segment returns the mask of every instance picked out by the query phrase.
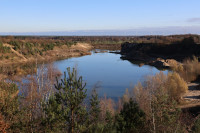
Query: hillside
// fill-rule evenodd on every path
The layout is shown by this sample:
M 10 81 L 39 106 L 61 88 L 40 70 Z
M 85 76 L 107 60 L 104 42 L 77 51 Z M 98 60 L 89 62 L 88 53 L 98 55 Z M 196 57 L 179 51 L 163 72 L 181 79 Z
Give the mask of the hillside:
M 200 55 L 200 43 L 199 45 L 198 41 L 195 41 L 195 37 L 191 36 L 188 37 L 183 39 L 179 41 L 168 44 L 169 43 L 131 43 L 127 42 L 123 44 L 122 45 L 121 54 L 122 52 L 122 59 L 135 60 L 141 61 L 147 64 L 153 65 L 157 67 L 166 67 L 170 66 L 170 64 L 173 60 L 173 63 L 177 61 L 181 62 L 185 60 L 186 59 L 191 58 L 194 56 L 199 57 Z

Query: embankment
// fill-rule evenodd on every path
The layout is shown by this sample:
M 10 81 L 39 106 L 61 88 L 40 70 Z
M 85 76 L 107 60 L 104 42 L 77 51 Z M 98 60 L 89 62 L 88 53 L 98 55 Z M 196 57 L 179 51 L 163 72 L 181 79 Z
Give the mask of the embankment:
M 143 61 L 145 64 L 152 65 L 159 68 L 169 68 L 175 61 L 181 62 L 187 58 L 190 58 L 194 56 L 200 56 L 200 44 L 196 44 L 193 39 L 193 38 L 189 37 L 191 38 L 186 38 L 179 42 L 174 43 L 172 44 L 144 43 L 137 44 L 135 43 L 126 43 L 122 44 L 121 52 L 122 56 L 121 59 L 134 60 Z
M 3 57 L 0 61 L 0 80 L 7 78 L 7 77 L 12 78 L 16 76 L 25 75 L 30 73 L 35 70 L 32 68 L 37 64 L 44 62 L 51 62 L 55 60 L 63 59 L 71 57 L 75 57 L 92 54 L 90 52 L 93 48 L 93 46 L 89 44 L 83 43 L 78 43 L 75 45 L 70 46 L 72 47 L 65 46 L 67 45 L 57 46 L 55 47 L 51 50 L 46 51 L 41 54 L 28 55 L 23 53 L 23 52 L 15 50 L 13 46 L 9 44 L 3 44 L 3 47 L 9 48 L 9 51 L 1 54 L 0 56 Z
M 26 56 L 28 55 L 23 54 L 23 52 L 19 52 L 13 48 L 13 46 L 8 44 L 4 44 L 3 43 L 4 47 L 9 47 L 11 52 L 7 53 L 1 56 L 8 57 L 10 58 L 4 58 L 0 60 L 1 67 L 2 66 L 12 65 L 19 64 L 23 64 L 32 63 L 37 61 L 38 62 L 51 61 L 64 58 L 80 56 L 87 55 L 91 53 L 89 51 L 93 48 L 90 44 L 82 43 L 78 43 L 75 45 L 71 45 L 73 46 L 69 47 L 65 45 L 59 47 L 57 46 L 55 47 L 51 50 L 45 51 L 42 55 L 38 54 L 32 55 Z

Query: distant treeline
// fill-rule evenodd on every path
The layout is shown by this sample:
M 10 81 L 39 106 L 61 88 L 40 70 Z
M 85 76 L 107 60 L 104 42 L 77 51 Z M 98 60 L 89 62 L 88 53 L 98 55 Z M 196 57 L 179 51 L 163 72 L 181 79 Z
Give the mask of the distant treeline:
M 11 41 L 25 41 L 31 43 L 36 43 L 34 42 L 41 43 L 60 43 L 79 42 L 84 42 L 94 44 L 120 44 L 125 42 L 136 43 L 151 43 L 170 44 L 179 41 L 183 40 L 184 38 L 193 37 L 195 42 L 196 43 L 200 43 L 200 35 L 187 34 L 185 35 L 178 35 L 160 36 L 162 35 L 155 36 L 151 35 L 153 36 L 0 36 L 0 42 L 7 43 Z

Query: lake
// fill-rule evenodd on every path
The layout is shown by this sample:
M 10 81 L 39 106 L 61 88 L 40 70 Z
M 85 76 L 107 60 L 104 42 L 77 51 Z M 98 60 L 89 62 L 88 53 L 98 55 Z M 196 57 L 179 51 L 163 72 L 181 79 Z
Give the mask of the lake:
M 107 97 L 116 98 L 121 97 L 124 93 L 126 89 L 127 88 L 131 89 L 132 88 L 140 81 L 140 82 L 144 81 L 145 77 L 151 75 L 153 75 L 160 72 L 161 71 L 156 68 L 151 66 L 145 65 L 139 67 L 139 65 L 128 62 L 130 61 L 120 59 L 121 55 L 120 54 L 108 53 L 109 52 L 103 53 L 98 53 L 92 52 L 92 54 L 90 55 L 79 57 L 75 57 L 67 59 L 56 61 L 54 63 L 55 67 L 57 67 L 62 73 L 67 70 L 65 69 L 68 67 L 73 67 L 77 68 L 78 74 L 78 75 L 83 77 L 83 80 L 87 83 L 86 88 L 88 89 L 88 93 L 89 95 L 91 91 L 94 86 L 98 86 L 97 91 L 98 89 L 99 96 L 103 96 L 106 95 Z M 164 71 L 165 74 L 168 71 Z

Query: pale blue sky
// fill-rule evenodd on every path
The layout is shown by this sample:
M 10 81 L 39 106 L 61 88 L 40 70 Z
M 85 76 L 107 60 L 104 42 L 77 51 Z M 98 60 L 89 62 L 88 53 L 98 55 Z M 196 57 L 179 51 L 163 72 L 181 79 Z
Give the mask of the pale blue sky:
M 145 30 L 145 28 L 157 28 L 176 27 L 192 27 L 193 29 L 200 28 L 200 0 L 0 0 L 0 12 L 1 10 L 0 19 L 0 32 L 47 32 L 62 31 L 93 30 L 131 30 L 136 29 Z

